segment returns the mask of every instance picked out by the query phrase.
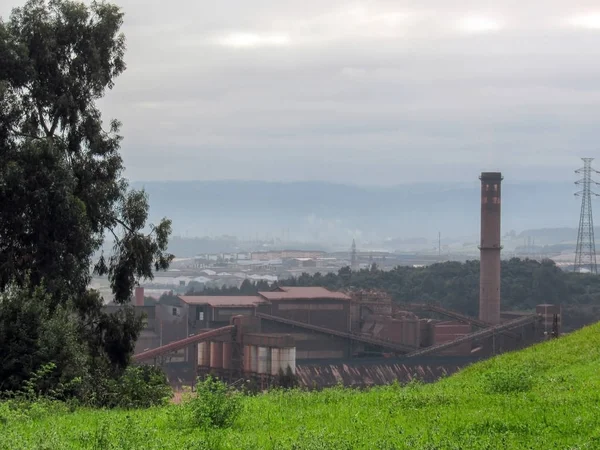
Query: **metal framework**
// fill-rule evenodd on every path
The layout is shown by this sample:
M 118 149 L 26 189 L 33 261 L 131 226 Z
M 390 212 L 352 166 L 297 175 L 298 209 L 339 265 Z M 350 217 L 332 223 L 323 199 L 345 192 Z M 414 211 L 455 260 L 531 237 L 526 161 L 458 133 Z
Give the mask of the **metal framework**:
M 494 336 L 496 334 L 498 334 L 541 321 L 542 317 L 538 314 L 521 317 L 510 321 L 468 334 L 451 341 L 435 345 L 409 353 L 404 357 L 413 357 L 434 354 L 461 344 Z
M 356 244 L 354 238 L 352 243 L 351 250 L 351 268 L 352 270 L 356 270 L 357 268 L 357 257 Z
M 438 313 L 457 320 L 457 321 L 469 324 L 481 329 L 485 329 L 494 326 L 488 323 L 457 312 L 455 311 L 444 308 L 438 305 L 421 303 L 423 304 L 416 304 L 404 304 L 394 305 L 394 307 L 397 311 L 405 309 L 409 310 L 426 311 Z M 509 331 L 503 331 L 502 334 L 512 338 L 518 337 L 516 334 Z
M 359 334 L 345 332 L 294 320 L 278 316 L 270 315 L 262 313 L 256 313 L 256 317 L 267 320 L 282 323 L 293 326 L 314 331 L 333 336 L 337 336 L 343 338 L 359 342 L 376 345 L 402 353 L 408 353 L 414 351 L 414 347 L 393 341 L 375 338 Z
M 593 219 L 591 197 L 599 195 L 591 190 L 591 184 L 598 185 L 598 183 L 592 180 L 592 173 L 600 173 L 591 167 L 592 158 L 582 158 L 585 166 L 575 171 L 575 173 L 582 174 L 582 178 L 574 183 L 583 188 L 574 195 L 582 197 L 580 217 L 574 268 L 575 272 L 589 271 L 590 273 L 597 274 L 597 269 Z
M 173 352 L 204 340 L 230 333 L 235 331 L 236 327 L 234 325 L 230 325 L 202 333 L 176 341 L 167 344 L 150 350 L 133 355 L 132 358 L 134 362 L 138 362 L 151 359 Z

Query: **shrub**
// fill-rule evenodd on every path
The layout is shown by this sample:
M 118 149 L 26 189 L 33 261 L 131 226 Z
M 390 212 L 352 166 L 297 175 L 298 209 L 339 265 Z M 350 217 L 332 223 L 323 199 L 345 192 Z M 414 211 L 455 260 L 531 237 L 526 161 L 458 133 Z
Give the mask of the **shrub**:
M 196 387 L 196 394 L 185 399 L 182 407 L 188 412 L 190 418 L 195 424 L 205 428 L 225 428 L 231 426 L 241 412 L 241 395 L 236 391 L 229 388 L 226 384 L 219 380 L 208 376 L 204 381 L 198 380 Z
M 62 306 L 52 307 L 50 298 L 46 293 L 43 286 L 19 288 L 13 286 L 0 293 L 0 349 L 2 349 L 2 363 L 0 363 L 0 395 L 9 395 L 23 389 L 26 383 L 36 395 L 54 395 L 50 391 L 55 391 L 74 379 L 83 375 L 87 369 L 85 344 L 78 340 L 77 324 L 68 308 Z
M 119 407 L 133 408 L 144 408 L 161 405 L 166 405 L 173 396 L 173 392 L 164 373 L 161 369 L 151 366 L 129 366 L 117 382 L 118 404 Z
M 167 404 L 174 394 L 163 371 L 152 366 L 128 366 L 120 377 L 115 378 L 105 370 L 97 369 L 81 383 L 81 389 L 78 396 L 85 405 L 94 407 L 123 408 L 145 408 Z
M 498 368 L 495 370 L 491 370 L 484 375 L 483 383 L 487 392 L 494 394 L 505 394 L 523 392 L 529 392 L 533 386 L 534 382 L 532 373 L 529 368 L 522 366 L 512 366 L 514 367 Z

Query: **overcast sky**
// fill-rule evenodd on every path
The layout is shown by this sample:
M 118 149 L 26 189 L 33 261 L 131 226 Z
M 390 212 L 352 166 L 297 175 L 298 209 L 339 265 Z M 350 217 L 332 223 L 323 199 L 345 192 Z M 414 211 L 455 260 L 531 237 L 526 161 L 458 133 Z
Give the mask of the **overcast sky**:
M 580 156 L 600 157 L 600 0 L 422 0 L 418 1 L 256 0 L 120 0 L 124 10 L 128 69 L 101 105 L 106 119 L 119 118 L 124 124 L 123 154 L 132 180 L 191 179 L 321 180 L 365 184 L 389 184 L 436 180 L 475 180 L 481 170 L 502 170 L 508 180 L 541 179 L 574 179 Z M 0 0 L 3 14 L 19 0 Z

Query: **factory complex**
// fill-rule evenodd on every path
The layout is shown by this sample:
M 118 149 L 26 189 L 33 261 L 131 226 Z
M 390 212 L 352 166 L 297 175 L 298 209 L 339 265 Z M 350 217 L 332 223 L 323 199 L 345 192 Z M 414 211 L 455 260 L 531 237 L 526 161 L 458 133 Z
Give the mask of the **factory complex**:
M 538 305 L 535 313 L 501 312 L 500 269 L 501 173 L 481 173 L 481 263 L 479 318 L 470 317 L 430 303 L 397 304 L 386 293 L 376 289 L 334 292 L 321 287 L 286 287 L 273 283 L 270 288 L 248 296 L 172 295 L 151 306 L 144 305 L 144 287 L 136 288 L 134 303 L 137 311 L 145 311 L 147 318 L 146 326 L 137 344 L 134 360 L 141 363 L 162 365 L 173 384 L 192 384 L 196 378 L 211 374 L 232 383 L 252 378 L 260 387 L 267 388 L 283 375 L 294 375 L 300 385 L 311 388 L 340 384 L 358 386 L 382 384 L 397 380 L 403 382 L 417 378 L 426 381 L 433 381 L 473 362 L 498 353 L 523 347 L 560 333 L 561 310 L 559 305 Z

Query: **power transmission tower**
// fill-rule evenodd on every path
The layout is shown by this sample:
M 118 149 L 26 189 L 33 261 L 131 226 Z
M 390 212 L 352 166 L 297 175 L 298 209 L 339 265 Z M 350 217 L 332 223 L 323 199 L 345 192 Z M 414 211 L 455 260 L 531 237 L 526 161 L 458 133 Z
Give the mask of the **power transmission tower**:
M 600 173 L 591 167 L 592 158 L 581 158 L 584 162 L 584 167 L 577 170 L 575 172 L 582 175 L 581 179 L 575 182 L 576 185 L 582 186 L 582 190 L 574 194 L 582 198 L 580 218 L 574 268 L 575 273 L 584 270 L 589 270 L 590 273 L 597 274 L 596 253 L 595 248 L 594 229 L 591 198 L 599 195 L 591 190 L 591 184 L 597 185 L 599 184 L 591 179 L 592 173 Z
M 356 270 L 357 268 L 357 259 L 356 244 L 354 238 L 353 240 L 351 250 L 351 268 L 352 270 Z

